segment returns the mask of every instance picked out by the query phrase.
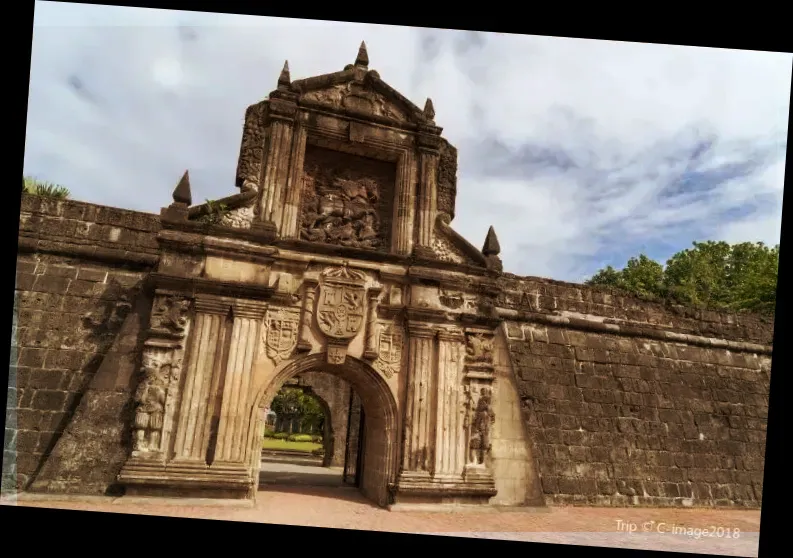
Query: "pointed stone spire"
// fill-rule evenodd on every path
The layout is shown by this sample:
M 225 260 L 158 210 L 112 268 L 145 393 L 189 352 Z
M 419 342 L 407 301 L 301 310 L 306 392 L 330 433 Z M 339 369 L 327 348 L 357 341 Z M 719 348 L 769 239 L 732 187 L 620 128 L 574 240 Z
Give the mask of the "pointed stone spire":
M 493 226 L 490 226 L 485 241 L 482 251 L 483 255 L 488 256 L 497 256 L 500 252 L 500 246 L 495 232 Z
M 174 203 L 184 204 L 188 206 L 192 205 L 192 198 L 188 172 L 187 169 L 173 192 L 173 199 Z
M 434 106 L 432 100 L 428 97 L 425 104 L 423 112 L 424 116 L 429 120 L 434 120 L 435 116 L 435 111 Z
M 281 87 L 283 86 L 288 87 L 291 83 L 290 71 L 289 69 L 288 60 L 285 62 L 278 79 L 278 86 Z
M 364 68 L 368 68 L 369 60 L 368 54 L 365 42 L 363 40 L 360 46 L 358 52 L 355 62 L 355 66 Z

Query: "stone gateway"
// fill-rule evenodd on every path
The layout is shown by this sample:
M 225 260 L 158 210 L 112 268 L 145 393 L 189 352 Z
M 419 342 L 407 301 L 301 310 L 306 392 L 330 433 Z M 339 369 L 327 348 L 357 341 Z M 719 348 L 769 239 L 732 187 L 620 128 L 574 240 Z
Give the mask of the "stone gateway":
M 605 290 L 503 273 L 496 233 L 491 227 L 480 251 L 450 227 L 455 213 L 457 153 L 436 124 L 433 103 L 416 106 L 370 70 L 364 44 L 354 63 L 339 72 L 293 81 L 286 64 L 270 97 L 247 108 L 236 177 L 239 194 L 194 207 L 187 172 L 159 216 L 24 195 L 22 203 L 3 490 L 251 498 L 257 493 L 265 411 L 280 388 L 298 376 L 325 372 L 342 380 L 359 396 L 363 418 L 358 466 L 362 493 L 381 506 L 426 504 L 541 505 L 549 503 L 760 506 L 773 324 L 760 318 L 661 306 Z M 334 448 L 337 463 L 349 449 Z

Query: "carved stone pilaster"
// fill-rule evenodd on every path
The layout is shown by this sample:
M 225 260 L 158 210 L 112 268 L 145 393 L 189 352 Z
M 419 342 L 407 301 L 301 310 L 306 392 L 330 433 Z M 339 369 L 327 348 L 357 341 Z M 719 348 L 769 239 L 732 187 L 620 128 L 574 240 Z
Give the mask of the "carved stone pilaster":
M 272 101 L 270 107 L 269 139 L 265 159 L 264 177 L 259 198 L 258 216 L 261 221 L 273 223 L 280 229 L 284 205 L 283 200 L 289 173 L 292 145 L 293 126 L 291 120 L 279 118 Z
M 304 294 L 302 316 L 302 320 L 300 332 L 300 336 L 297 347 L 301 351 L 311 351 L 311 329 L 314 313 L 316 296 L 317 282 L 307 278 L 303 283 Z
M 461 330 L 443 330 L 438 333 L 438 378 L 436 406 L 436 427 L 435 478 L 459 479 L 465 464 L 465 452 L 467 439 L 465 435 L 465 411 L 463 393 L 463 372 L 465 353 L 465 339 Z
M 378 358 L 377 339 L 378 330 L 377 325 L 377 303 L 381 290 L 380 288 L 370 288 L 367 294 L 367 311 L 366 338 L 364 354 L 363 357 L 370 360 Z
M 437 174 L 439 155 L 438 150 L 427 148 L 421 148 L 419 152 L 419 173 L 418 209 L 417 213 L 418 219 L 417 246 L 413 249 L 418 255 L 433 254 L 432 246 L 437 210 Z
M 400 158 L 397 170 L 397 175 L 393 221 L 394 229 L 392 236 L 392 252 L 401 255 L 409 255 L 413 249 L 415 232 L 414 228 L 416 217 L 416 158 L 413 152 L 405 151 Z
M 246 437 L 249 405 L 251 393 L 253 359 L 257 351 L 260 335 L 260 329 L 266 308 L 265 304 L 253 301 L 235 301 L 233 308 L 233 321 L 222 398 L 217 440 L 214 454 L 216 462 L 223 464 L 246 464 L 247 450 Z
M 405 435 L 403 457 L 403 471 L 431 475 L 433 466 L 433 449 L 431 395 L 433 391 L 433 370 L 435 329 L 425 324 L 409 323 L 409 371 L 405 419 Z
M 134 396 L 135 408 L 135 416 L 133 430 L 133 448 L 132 457 L 159 461 L 164 460 L 169 447 L 171 433 L 173 429 L 173 420 L 177 402 L 184 354 L 184 341 L 189 332 L 190 321 L 189 314 L 191 301 L 187 298 L 171 295 L 158 294 L 155 299 L 150 321 L 148 337 L 144 344 L 142 359 L 142 370 L 143 376 Z
M 307 135 L 305 127 L 297 123 L 292 139 L 291 158 L 285 190 L 285 199 L 281 227 L 281 237 L 286 238 L 295 238 L 299 237 L 300 202 L 302 181 Z
M 217 394 L 212 393 L 219 382 L 224 370 L 222 359 L 226 348 L 225 343 L 231 319 L 231 301 L 221 297 L 199 296 L 195 302 L 196 315 L 190 342 L 190 354 L 182 396 L 174 450 L 174 460 L 206 463 L 209 440 L 211 432 L 211 402 Z

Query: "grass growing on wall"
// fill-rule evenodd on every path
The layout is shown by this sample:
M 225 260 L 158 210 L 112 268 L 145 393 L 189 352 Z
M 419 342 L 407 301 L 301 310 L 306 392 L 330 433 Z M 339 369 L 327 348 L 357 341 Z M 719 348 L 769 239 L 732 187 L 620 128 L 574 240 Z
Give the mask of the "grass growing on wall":
M 70 197 L 70 192 L 66 187 L 56 184 L 38 180 L 32 177 L 23 177 L 23 192 L 28 194 L 57 199 L 66 199 Z

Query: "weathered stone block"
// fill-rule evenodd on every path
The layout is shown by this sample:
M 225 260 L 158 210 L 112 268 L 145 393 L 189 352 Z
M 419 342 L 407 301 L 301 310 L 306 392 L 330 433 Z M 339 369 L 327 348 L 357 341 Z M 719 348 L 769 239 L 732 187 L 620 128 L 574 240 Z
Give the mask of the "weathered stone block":
M 39 411 L 63 411 L 67 398 L 67 393 L 65 392 L 49 390 L 38 390 L 33 397 L 32 406 Z

